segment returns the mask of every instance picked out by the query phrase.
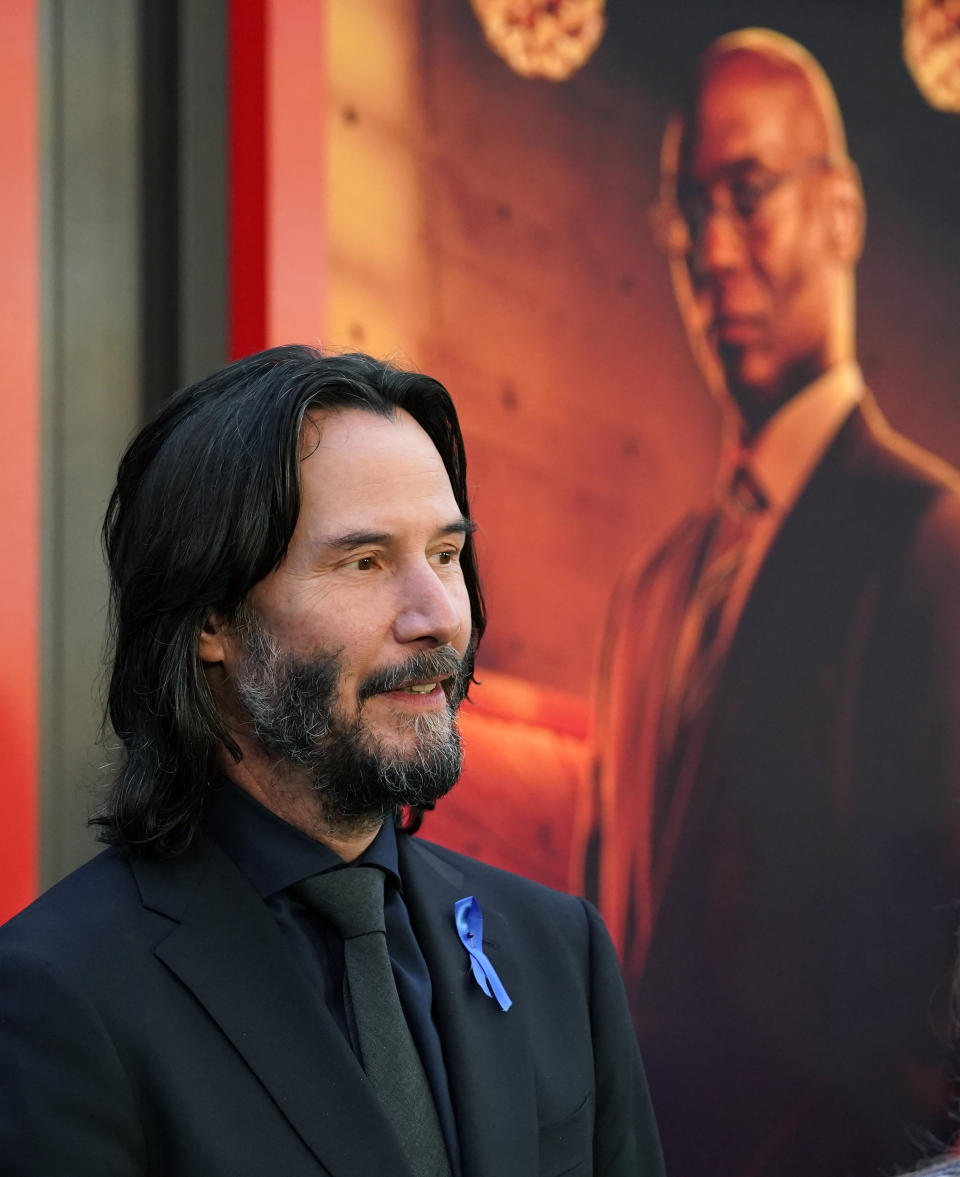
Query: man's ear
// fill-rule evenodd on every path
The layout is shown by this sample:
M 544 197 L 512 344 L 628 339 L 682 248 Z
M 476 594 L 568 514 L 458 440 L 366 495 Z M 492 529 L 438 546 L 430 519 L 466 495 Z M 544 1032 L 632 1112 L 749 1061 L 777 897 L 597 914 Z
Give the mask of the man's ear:
M 857 264 L 863 247 L 866 213 L 858 169 L 852 161 L 847 161 L 835 169 L 830 177 L 829 216 L 828 230 L 831 244 L 836 258 L 843 265 L 851 268 Z
M 201 662 L 206 666 L 211 666 L 223 662 L 226 654 L 225 643 L 227 628 L 219 614 L 211 612 L 205 620 L 200 633 L 198 643 L 198 651 Z

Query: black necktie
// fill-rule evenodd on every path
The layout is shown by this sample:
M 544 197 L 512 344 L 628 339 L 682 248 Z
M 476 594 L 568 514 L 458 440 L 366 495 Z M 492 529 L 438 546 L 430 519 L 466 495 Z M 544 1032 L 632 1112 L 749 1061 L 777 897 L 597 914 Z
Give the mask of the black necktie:
M 384 917 L 384 873 L 374 866 L 357 866 L 330 871 L 304 880 L 294 888 L 305 904 L 331 922 L 344 940 L 345 997 L 356 1026 L 363 1069 L 394 1128 L 415 1177 L 451 1177 L 450 1164 L 430 1085 L 403 1012 L 387 950 Z
M 685 660 L 681 667 L 674 666 L 672 685 L 668 688 L 665 711 L 661 721 L 661 749 L 668 759 L 683 751 L 693 726 L 709 702 L 716 683 L 720 662 L 724 654 L 722 624 L 729 599 L 744 560 L 754 528 L 769 504 L 746 467 L 741 465 L 736 470 L 730 487 L 720 507 L 710 521 L 703 562 L 682 623 L 686 643 Z
M 706 529 L 699 570 L 681 622 L 680 635 L 661 713 L 658 769 L 660 781 L 655 804 L 652 838 L 656 852 L 671 842 L 667 832 L 678 829 L 676 814 L 682 814 L 697 776 L 723 662 L 732 636 L 726 612 L 754 530 L 770 504 L 745 465 L 741 464 Z M 655 892 L 665 885 L 664 865 L 655 868 Z

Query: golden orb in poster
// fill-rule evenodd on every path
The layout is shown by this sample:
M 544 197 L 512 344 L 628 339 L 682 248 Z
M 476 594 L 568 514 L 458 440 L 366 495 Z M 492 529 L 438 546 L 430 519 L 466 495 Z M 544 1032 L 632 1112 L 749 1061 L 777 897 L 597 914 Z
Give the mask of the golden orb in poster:
M 903 12 L 903 57 L 918 88 L 930 105 L 943 111 L 960 112 L 960 0 L 905 0 Z
M 490 46 L 520 75 L 558 81 L 566 80 L 586 62 L 601 40 L 606 24 L 604 16 L 605 0 L 470 0 Z

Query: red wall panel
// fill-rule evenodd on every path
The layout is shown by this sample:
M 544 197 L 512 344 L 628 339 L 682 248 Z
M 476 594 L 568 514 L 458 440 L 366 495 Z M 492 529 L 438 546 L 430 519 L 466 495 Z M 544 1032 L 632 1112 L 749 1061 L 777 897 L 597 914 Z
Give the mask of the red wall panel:
M 319 341 L 323 327 L 324 273 L 324 108 L 325 104 L 324 5 L 316 0 L 231 0 L 229 33 L 230 189 L 230 352 L 232 359 L 275 343 Z
M 37 149 L 36 138 L 36 0 L 7 0 L 0 9 L 0 176 L 4 177 L 0 227 L 0 352 L 5 360 L 0 439 L 0 586 L 0 812 L 0 922 L 26 904 L 35 894 L 37 857 L 38 603 L 38 467 L 39 454 Z

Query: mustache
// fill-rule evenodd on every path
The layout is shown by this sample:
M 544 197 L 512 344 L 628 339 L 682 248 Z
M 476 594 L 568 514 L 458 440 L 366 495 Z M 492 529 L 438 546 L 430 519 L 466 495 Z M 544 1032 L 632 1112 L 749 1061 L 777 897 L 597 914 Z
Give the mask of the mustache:
M 357 694 L 360 707 L 371 696 L 398 689 L 411 683 L 439 679 L 446 680 L 442 684 L 448 698 L 462 699 L 465 685 L 472 671 L 472 657 L 469 650 L 462 658 L 452 646 L 445 645 L 435 649 L 416 652 L 398 664 L 372 671 L 359 685 Z

